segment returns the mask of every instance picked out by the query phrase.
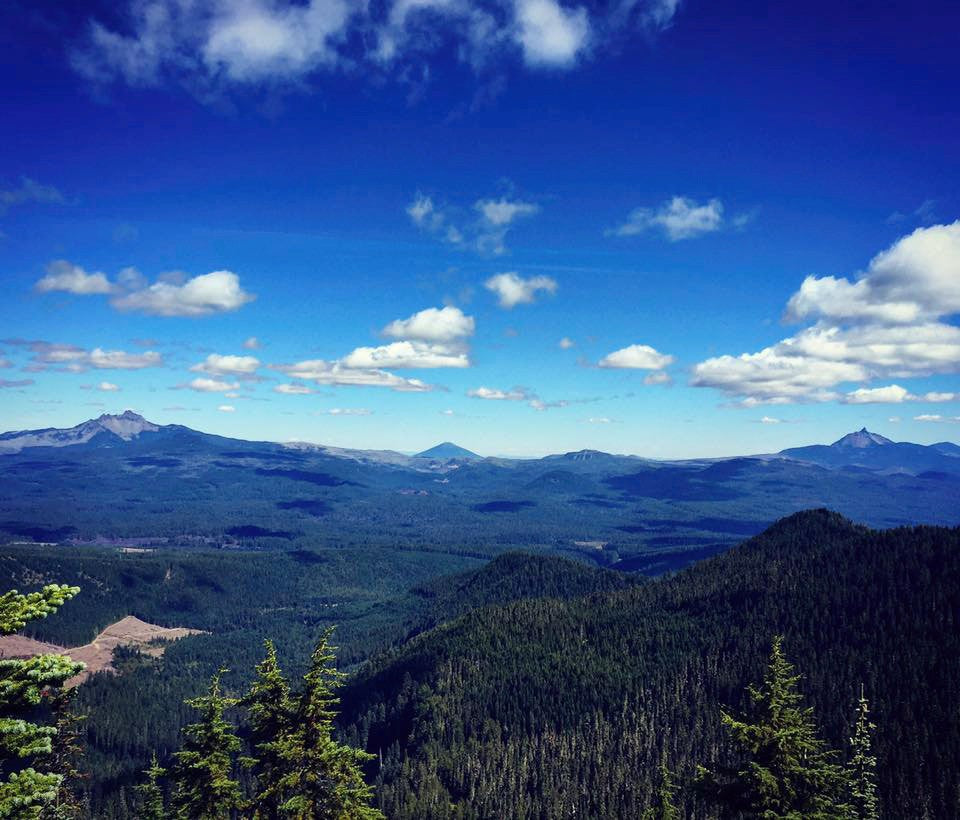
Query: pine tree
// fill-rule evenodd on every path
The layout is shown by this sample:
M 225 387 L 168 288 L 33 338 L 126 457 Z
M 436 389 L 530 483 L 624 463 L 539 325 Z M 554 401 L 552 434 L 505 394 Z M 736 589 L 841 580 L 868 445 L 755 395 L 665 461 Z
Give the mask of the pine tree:
M 175 753 L 173 807 L 177 817 L 192 820 L 218 820 L 229 817 L 243 804 L 239 783 L 231 777 L 235 754 L 241 746 L 231 724 L 224 717 L 224 711 L 239 701 L 222 695 L 220 687 L 221 676 L 227 670 L 221 669 L 213 678 L 207 695 L 185 701 L 200 712 L 201 720 L 184 728 L 185 741 L 181 750 Z
M 282 782 L 291 769 L 291 762 L 283 753 L 294 727 L 296 706 L 292 698 L 289 683 L 284 677 L 278 664 L 275 647 L 268 639 L 265 643 L 267 655 L 256 667 L 256 677 L 249 692 L 242 702 L 248 708 L 250 727 L 250 742 L 254 752 L 252 769 L 257 781 L 257 796 L 253 799 L 257 818 L 278 818 L 283 800 Z
M 812 709 L 801 707 L 802 696 L 797 689 L 799 677 L 783 654 L 781 637 L 774 638 L 767 670 L 761 687 L 751 685 L 747 688 L 754 719 L 739 719 L 722 710 L 722 723 L 745 758 L 739 766 L 718 776 L 702 768 L 698 777 L 702 791 L 715 799 L 730 816 L 763 818 L 769 820 L 809 818 L 819 820 L 843 820 L 849 816 L 849 808 L 842 800 L 848 782 L 844 769 L 834 762 L 836 755 L 818 736 Z
M 869 703 L 865 697 L 862 684 L 853 736 L 850 740 L 851 746 L 851 757 L 847 766 L 850 789 L 849 801 L 851 808 L 851 817 L 857 820 L 879 820 L 879 809 L 876 791 L 876 769 L 877 759 L 872 753 L 872 736 L 876 728 L 875 724 L 869 719 Z
M 155 752 L 151 760 L 151 765 L 145 772 L 148 780 L 137 787 L 138 798 L 137 817 L 141 820 L 164 820 L 167 816 L 164 800 L 163 791 L 159 781 L 166 775 L 166 770 L 159 765 Z
M 680 813 L 675 802 L 677 788 L 673 778 L 673 774 L 667 764 L 666 753 L 664 752 L 660 767 L 660 784 L 657 795 L 656 805 L 644 811 L 642 820 L 680 820 Z
M 382 820 L 382 812 L 369 806 L 373 790 L 364 782 L 361 765 L 375 756 L 337 742 L 331 736 L 338 700 L 333 691 L 345 675 L 334 668 L 334 648 L 329 645 L 332 627 L 324 632 L 312 655 L 297 709 L 295 730 L 283 742 L 282 756 L 291 769 L 280 784 L 287 798 L 281 807 L 282 812 L 302 820 Z
M 39 772 L 22 764 L 30 759 L 49 757 L 53 750 L 53 739 L 57 734 L 57 727 L 40 725 L 30 721 L 39 705 L 53 697 L 66 680 L 84 669 L 84 665 L 64 656 L 51 654 L 25 659 L 0 659 L 0 770 L 10 773 L 0 781 L 0 817 L 37 818 L 46 807 L 55 802 L 64 776 L 55 772 Z M 38 592 L 23 595 L 14 590 L 0 596 L 0 634 L 7 635 L 17 632 L 30 621 L 46 617 L 79 592 L 79 588 L 53 584 Z
M 86 718 L 77 714 L 75 710 L 76 688 L 55 691 L 51 697 L 50 708 L 54 717 L 57 741 L 48 760 L 48 766 L 53 773 L 60 775 L 61 779 L 55 798 L 41 811 L 41 820 L 74 820 L 84 815 L 84 806 L 79 794 L 81 783 L 88 776 L 80 771 L 84 748 L 81 728 Z

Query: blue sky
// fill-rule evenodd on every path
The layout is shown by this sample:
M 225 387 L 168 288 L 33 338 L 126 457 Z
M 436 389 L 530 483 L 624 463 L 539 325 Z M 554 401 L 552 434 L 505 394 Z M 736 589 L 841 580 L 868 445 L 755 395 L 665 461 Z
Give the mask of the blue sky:
M 959 14 L 952 3 L 855 3 L 559 2 L 555 0 L 406 0 L 360 5 L 341 0 L 128 0 L 118 3 L 15 2 L 0 9 L 0 66 L 5 76 L 0 135 L 0 428 L 69 426 L 95 414 L 133 408 L 154 420 L 244 437 L 414 451 L 448 438 L 484 454 L 533 455 L 588 447 L 660 457 L 728 455 L 831 440 L 864 425 L 902 441 L 957 440 L 960 423 L 960 198 Z

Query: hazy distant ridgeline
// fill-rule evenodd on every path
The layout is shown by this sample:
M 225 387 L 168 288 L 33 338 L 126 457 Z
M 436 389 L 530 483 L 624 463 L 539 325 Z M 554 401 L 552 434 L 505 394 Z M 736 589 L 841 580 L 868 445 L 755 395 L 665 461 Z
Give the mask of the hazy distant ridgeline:
M 157 426 L 130 412 L 88 421 L 73 429 L 7 433 L 0 439 L 0 537 L 9 541 L 92 542 L 114 545 L 279 549 L 374 546 L 488 556 L 519 546 L 585 557 L 598 565 L 653 572 L 675 568 L 729 546 L 781 516 L 822 505 L 874 526 L 960 522 L 960 448 L 947 443 L 929 446 L 897 444 L 862 430 L 831 445 L 800 448 L 779 455 L 711 461 L 661 462 L 589 451 L 529 460 L 483 459 L 448 442 L 414 457 L 395 453 L 241 441 L 204 434 L 179 425 Z

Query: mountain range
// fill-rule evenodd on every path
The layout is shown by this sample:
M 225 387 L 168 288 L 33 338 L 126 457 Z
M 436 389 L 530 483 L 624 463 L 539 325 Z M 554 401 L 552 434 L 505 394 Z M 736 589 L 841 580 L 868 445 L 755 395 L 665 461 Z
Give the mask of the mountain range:
M 298 443 L 250 442 L 203 433 L 181 425 L 157 425 L 128 410 L 86 421 L 72 428 L 20 431 L 0 434 L 0 539 L 56 542 L 300 549 L 318 546 L 383 545 L 391 548 L 492 556 L 514 546 L 582 557 L 601 566 L 654 573 L 677 568 L 758 532 L 775 519 L 802 509 L 826 506 L 870 526 L 885 527 L 914 523 L 957 524 L 960 520 L 960 447 L 946 442 L 929 446 L 893 442 L 863 429 L 836 442 L 758 456 L 666 462 L 586 450 L 532 459 L 483 458 L 448 441 L 416 455 Z

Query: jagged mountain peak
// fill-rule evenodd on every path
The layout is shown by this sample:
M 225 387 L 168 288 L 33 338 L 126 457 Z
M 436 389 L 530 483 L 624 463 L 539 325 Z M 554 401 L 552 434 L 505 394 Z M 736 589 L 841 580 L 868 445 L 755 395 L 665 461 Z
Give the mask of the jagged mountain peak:
M 861 430 L 847 434 L 832 444 L 831 446 L 837 448 L 856 448 L 860 449 L 877 446 L 883 446 L 893 444 L 893 441 L 881 435 L 869 431 L 864 426 Z

